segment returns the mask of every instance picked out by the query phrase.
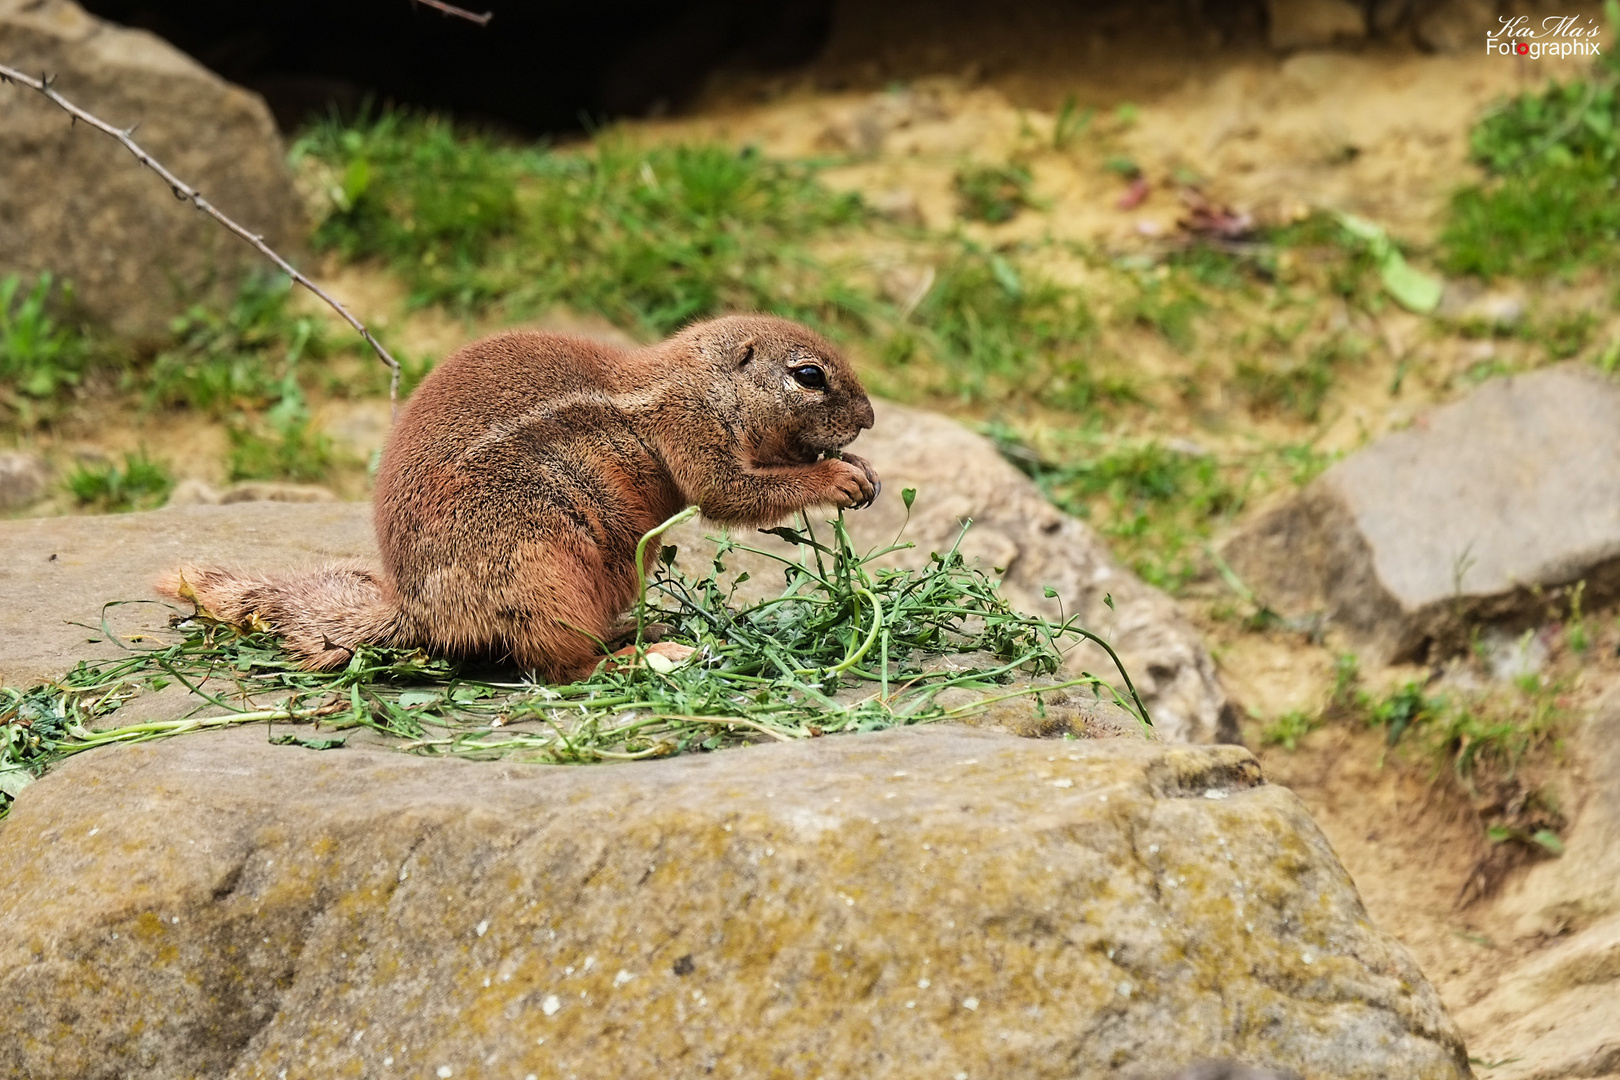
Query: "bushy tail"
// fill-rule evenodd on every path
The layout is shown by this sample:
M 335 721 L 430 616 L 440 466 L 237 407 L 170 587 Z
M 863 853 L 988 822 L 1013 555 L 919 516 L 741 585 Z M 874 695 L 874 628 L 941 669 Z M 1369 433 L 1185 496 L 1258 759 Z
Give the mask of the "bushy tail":
M 357 562 L 332 564 L 315 570 L 272 578 L 219 569 L 185 566 L 157 581 L 156 588 L 169 596 L 193 602 L 201 614 L 248 629 L 268 630 L 281 636 L 285 647 L 300 658 L 309 670 L 335 670 L 347 664 L 358 645 L 411 646 L 419 643 L 402 611 L 393 586 L 386 578 Z

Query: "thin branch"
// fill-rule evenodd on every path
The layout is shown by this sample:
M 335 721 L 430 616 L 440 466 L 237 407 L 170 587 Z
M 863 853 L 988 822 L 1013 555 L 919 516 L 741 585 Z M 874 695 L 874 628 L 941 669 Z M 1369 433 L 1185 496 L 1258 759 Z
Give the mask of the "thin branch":
M 480 26 L 485 26 L 492 18 L 494 12 L 486 12 L 480 15 L 438 0 L 412 0 L 417 4 L 434 9 L 448 16 L 458 17 L 474 23 Z
M 0 65 L 0 83 L 14 82 L 34 89 L 68 113 L 77 121 L 81 120 L 118 141 L 133 154 L 138 161 L 159 175 L 170 187 L 176 198 L 190 203 L 252 246 L 291 278 L 326 303 L 357 331 L 390 370 L 390 399 L 395 412 L 401 372 L 400 366 L 375 337 L 344 305 L 323 290 L 264 242 L 263 237 L 248 230 L 221 212 L 194 188 L 179 179 L 138 145 L 131 137 L 135 127 L 123 130 L 108 124 L 67 100 L 51 88 L 55 77 L 46 75 L 36 79 L 4 65 Z

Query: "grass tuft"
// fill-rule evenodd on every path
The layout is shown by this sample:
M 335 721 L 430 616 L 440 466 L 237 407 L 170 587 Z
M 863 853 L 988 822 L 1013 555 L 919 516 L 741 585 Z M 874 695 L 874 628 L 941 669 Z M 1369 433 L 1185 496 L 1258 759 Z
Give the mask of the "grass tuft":
M 18 274 L 0 276 L 0 405 L 25 423 L 34 418 L 39 402 L 55 398 L 62 390 L 79 385 L 89 350 L 84 335 L 75 328 L 59 325 L 51 310 L 72 306 L 72 288 L 65 282 L 58 288 L 51 274 L 42 272 L 26 291 Z
M 144 449 L 124 455 L 122 464 L 109 463 L 80 465 L 65 479 L 66 486 L 79 505 L 104 512 L 119 512 L 154 508 L 164 503 L 175 484 L 172 474 L 162 463 L 147 456 Z
M 1031 195 L 1032 173 L 1025 164 L 1010 162 L 1004 164 L 975 166 L 959 170 L 953 180 L 959 203 L 959 211 L 964 218 L 994 224 L 1010 221 L 1023 209 L 1035 205 Z
M 195 305 L 172 321 L 172 342 L 155 357 L 143 378 L 148 406 L 185 407 L 222 419 L 238 411 L 263 409 L 284 398 L 293 371 L 302 358 L 324 358 L 330 349 L 317 319 L 290 311 L 292 283 L 286 276 L 265 274 L 248 277 L 229 308 L 222 312 L 205 305 Z

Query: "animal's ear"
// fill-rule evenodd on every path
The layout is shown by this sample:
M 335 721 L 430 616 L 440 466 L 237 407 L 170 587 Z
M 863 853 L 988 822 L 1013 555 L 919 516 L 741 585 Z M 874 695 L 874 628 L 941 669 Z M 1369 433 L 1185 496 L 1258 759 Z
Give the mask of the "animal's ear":
M 739 370 L 747 367 L 754 357 L 757 340 L 755 336 L 749 336 L 735 346 L 736 365 Z

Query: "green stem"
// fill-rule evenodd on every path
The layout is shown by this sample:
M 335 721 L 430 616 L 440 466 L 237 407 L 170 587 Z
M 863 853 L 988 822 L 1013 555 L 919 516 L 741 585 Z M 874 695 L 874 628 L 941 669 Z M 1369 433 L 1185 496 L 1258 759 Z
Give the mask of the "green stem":
M 697 516 L 701 509 L 696 506 L 691 506 L 682 510 L 642 536 L 637 545 L 635 553 L 635 564 L 638 586 L 636 652 L 639 657 L 643 652 L 647 589 L 645 556 L 647 544 L 653 539 L 660 536 L 668 530 Z

